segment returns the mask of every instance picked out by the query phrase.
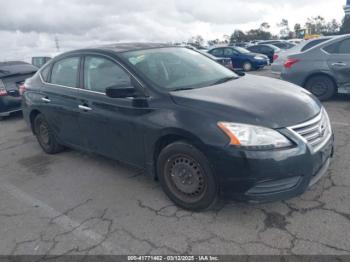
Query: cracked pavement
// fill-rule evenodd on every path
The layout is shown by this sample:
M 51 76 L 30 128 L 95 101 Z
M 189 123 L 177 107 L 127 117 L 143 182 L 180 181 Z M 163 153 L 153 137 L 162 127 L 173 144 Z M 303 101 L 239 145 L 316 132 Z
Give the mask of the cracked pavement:
M 81 254 L 230 254 L 325 254 L 332 255 L 350 254 L 350 173 L 349 169 L 350 153 L 350 97 L 344 95 L 324 104 L 330 115 L 336 137 L 336 149 L 329 173 L 304 195 L 290 200 L 256 205 L 234 202 L 221 203 L 215 210 L 199 213 L 194 213 L 182 210 L 173 205 L 163 193 L 158 183 L 143 175 L 141 171 L 102 157 L 69 150 L 54 156 L 44 154 L 19 114 L 0 121 L 0 255 L 19 255 L 30 254 L 39 255 L 43 258 L 50 255 Z

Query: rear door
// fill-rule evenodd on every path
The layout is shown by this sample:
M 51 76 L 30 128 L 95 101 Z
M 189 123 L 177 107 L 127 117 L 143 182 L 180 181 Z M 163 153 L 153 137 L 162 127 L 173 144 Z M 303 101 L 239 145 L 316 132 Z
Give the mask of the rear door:
M 84 89 L 79 90 L 79 101 L 80 113 L 79 122 L 89 150 L 128 163 L 139 166 L 144 164 L 143 131 L 141 127 L 142 122 L 140 118 L 149 111 L 148 107 L 142 105 L 138 106 L 135 102 L 133 98 L 110 98 L 105 95 L 106 88 L 122 84 L 131 86 L 130 75 L 117 63 L 113 60 L 107 57 L 96 55 L 86 55 L 84 59 L 83 68 L 83 77 Z
M 329 67 L 333 74 L 337 82 L 338 86 L 340 92 L 345 93 L 350 93 L 350 38 L 337 42 L 325 47 L 324 50 L 329 53 L 329 57 L 327 62 Z
M 84 148 L 84 141 L 81 135 L 78 121 L 78 117 L 80 112 L 78 106 L 79 104 L 77 96 L 78 95 L 79 77 L 80 56 L 70 56 L 57 61 L 52 65 L 51 72 L 48 77 L 47 82 L 44 83 L 41 89 L 41 109 L 54 131 L 60 141 L 67 145 L 80 148 Z

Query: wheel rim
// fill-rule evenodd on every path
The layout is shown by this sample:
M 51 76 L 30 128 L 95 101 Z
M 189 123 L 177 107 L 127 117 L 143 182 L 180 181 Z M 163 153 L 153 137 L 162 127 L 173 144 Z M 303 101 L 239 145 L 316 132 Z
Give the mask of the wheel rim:
M 245 63 L 244 66 L 244 70 L 246 71 L 250 71 L 252 67 L 250 63 Z
M 41 122 L 39 126 L 39 138 L 42 143 L 42 144 L 47 145 L 48 145 L 50 141 L 48 125 L 44 122 Z
M 316 81 L 312 86 L 310 92 L 319 97 L 320 96 L 322 96 L 326 94 L 328 90 L 328 82 L 326 81 Z
M 187 202 L 191 203 L 199 201 L 205 193 L 207 188 L 207 182 L 206 176 L 200 164 L 195 160 L 191 157 L 186 155 L 177 155 L 168 159 L 165 171 L 165 180 L 169 188 L 174 195 L 181 200 Z

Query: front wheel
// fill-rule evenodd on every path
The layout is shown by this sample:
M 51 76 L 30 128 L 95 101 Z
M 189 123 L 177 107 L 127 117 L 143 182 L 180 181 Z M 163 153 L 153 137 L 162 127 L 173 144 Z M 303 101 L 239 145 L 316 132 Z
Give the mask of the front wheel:
M 213 206 L 218 198 L 218 185 L 208 161 L 206 157 L 196 148 L 187 142 L 179 141 L 166 146 L 161 152 L 158 159 L 157 168 L 159 180 L 164 191 L 171 200 L 177 205 L 185 209 L 196 211 L 207 209 Z
M 319 76 L 314 76 L 309 79 L 305 84 L 305 88 L 316 96 L 319 100 L 324 101 L 329 99 L 333 97 L 336 92 L 336 86 L 332 79 L 329 77 L 325 75 L 317 75 Z
M 34 120 L 34 132 L 41 147 L 46 153 L 51 154 L 55 154 L 60 152 L 64 150 L 64 146 L 60 145 L 55 136 L 47 121 L 44 116 L 44 115 L 40 114 L 39 113 Z
M 245 62 L 243 65 L 243 67 L 244 71 L 248 72 L 252 70 L 252 64 L 249 62 Z

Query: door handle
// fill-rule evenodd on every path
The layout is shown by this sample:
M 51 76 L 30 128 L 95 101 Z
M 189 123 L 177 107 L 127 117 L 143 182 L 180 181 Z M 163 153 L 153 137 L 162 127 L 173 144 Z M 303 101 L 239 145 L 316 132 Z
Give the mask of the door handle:
M 41 100 L 46 103 L 50 103 L 51 101 L 51 100 L 45 97 L 42 97 Z
M 342 62 L 335 62 L 337 63 L 332 63 L 332 66 L 339 66 L 343 67 L 347 65 L 346 63 Z
M 77 106 L 80 107 L 78 108 L 84 111 L 91 111 L 92 109 L 92 108 L 82 105 Z

